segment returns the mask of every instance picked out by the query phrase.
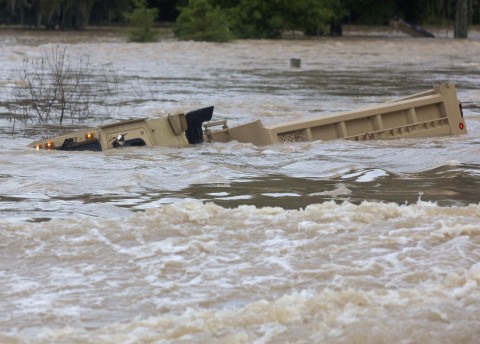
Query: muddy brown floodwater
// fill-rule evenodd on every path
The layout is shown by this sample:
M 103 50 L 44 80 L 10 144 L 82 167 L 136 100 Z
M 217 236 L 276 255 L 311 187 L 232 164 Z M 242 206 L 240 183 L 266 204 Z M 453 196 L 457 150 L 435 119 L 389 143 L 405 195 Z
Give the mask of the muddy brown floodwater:
M 0 334 L 1 343 L 477 343 L 480 335 L 480 32 L 473 30 L 467 40 L 452 40 L 448 32 L 435 39 L 411 39 L 391 31 L 349 31 L 345 37 L 304 40 L 245 40 L 228 43 L 179 42 L 169 37 L 152 44 L 127 43 L 118 33 L 107 30 L 57 34 L 0 30 Z M 214 117 L 233 125 L 259 119 L 268 124 L 311 117 L 366 106 L 429 89 L 437 82 L 455 82 L 469 132 L 464 136 L 363 142 L 337 141 L 280 144 L 264 147 L 235 142 L 182 148 L 132 148 L 103 152 L 36 151 L 26 147 L 34 138 L 12 131 L 14 114 L 11 93 L 18 80 L 24 57 L 36 58 L 59 43 L 72 56 L 88 55 L 93 64 L 117 70 L 118 94 L 108 101 L 112 110 L 88 123 L 154 116 L 215 105 Z M 302 58 L 302 68 L 290 69 L 290 58 Z

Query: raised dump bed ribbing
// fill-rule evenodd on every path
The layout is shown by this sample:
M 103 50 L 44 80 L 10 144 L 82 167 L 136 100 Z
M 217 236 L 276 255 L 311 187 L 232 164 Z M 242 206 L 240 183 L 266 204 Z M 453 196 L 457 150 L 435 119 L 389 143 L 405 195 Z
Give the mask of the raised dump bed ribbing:
M 460 104 L 457 100 L 455 86 L 451 84 L 443 84 L 435 86 L 432 90 L 420 93 L 391 102 L 359 110 L 322 116 L 314 119 L 291 122 L 269 126 L 264 126 L 260 120 L 226 130 L 212 131 L 207 123 L 205 130 L 208 141 L 224 142 L 234 140 L 262 145 L 271 144 L 277 142 L 293 142 L 342 139 L 358 140 L 391 139 L 406 137 L 421 137 L 436 136 L 466 133 L 466 128 Z
M 183 146 L 205 142 L 226 142 L 234 140 L 259 145 L 265 145 L 280 142 L 295 142 L 342 139 L 358 140 L 389 139 L 412 137 L 422 137 L 463 134 L 467 132 L 460 104 L 456 96 L 455 86 L 451 84 L 441 84 L 428 91 L 412 95 L 398 100 L 359 110 L 320 116 L 316 118 L 284 123 L 265 127 L 260 120 L 230 128 L 225 120 L 212 122 L 213 107 L 196 110 L 185 114 L 177 114 L 162 118 L 130 120 L 58 136 L 34 142 L 30 146 L 40 149 L 79 150 L 104 150 L 128 146 Z

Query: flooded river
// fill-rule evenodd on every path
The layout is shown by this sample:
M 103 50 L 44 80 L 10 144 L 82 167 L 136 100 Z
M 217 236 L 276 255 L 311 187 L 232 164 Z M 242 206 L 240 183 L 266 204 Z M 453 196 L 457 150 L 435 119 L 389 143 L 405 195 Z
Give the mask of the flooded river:
M 224 44 L 176 41 L 170 38 L 147 44 L 126 43 L 123 37 L 108 32 L 62 33 L 3 31 L 0 39 L 0 343 L 476 343 L 480 335 L 480 82 L 480 32 L 473 31 L 468 40 L 436 39 L 413 39 L 389 32 L 370 34 L 349 31 L 345 37 L 309 40 L 241 41 Z M 455 82 L 469 132 L 464 136 L 363 142 L 341 141 L 294 143 L 259 146 L 235 142 L 187 147 L 128 148 L 104 152 L 35 151 L 27 146 L 34 138 L 13 130 L 11 91 L 18 83 L 24 57 L 35 58 L 58 44 L 72 56 L 88 55 L 91 62 L 117 71 L 118 93 L 112 111 L 87 123 L 94 126 L 106 121 L 157 116 L 215 105 L 214 117 L 235 125 L 259 119 L 268 124 L 313 117 L 370 105 L 430 89 L 436 82 Z M 290 58 L 302 58 L 302 68 L 290 69 Z

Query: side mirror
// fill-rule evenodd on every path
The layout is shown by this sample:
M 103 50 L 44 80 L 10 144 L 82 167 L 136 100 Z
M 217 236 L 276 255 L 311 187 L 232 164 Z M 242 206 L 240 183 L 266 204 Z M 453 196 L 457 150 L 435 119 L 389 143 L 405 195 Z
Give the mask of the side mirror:
M 118 134 L 111 142 L 113 148 L 117 148 L 122 147 L 125 143 L 125 135 L 127 134 Z
M 125 143 L 125 139 L 124 135 L 120 134 L 116 137 L 115 141 L 119 146 L 123 146 Z

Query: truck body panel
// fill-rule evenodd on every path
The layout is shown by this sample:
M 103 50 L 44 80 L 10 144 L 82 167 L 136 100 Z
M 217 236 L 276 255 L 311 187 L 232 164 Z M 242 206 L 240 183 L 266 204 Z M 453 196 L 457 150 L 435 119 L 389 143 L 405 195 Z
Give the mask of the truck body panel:
M 226 120 L 210 121 L 213 113 L 213 107 L 195 110 L 185 114 L 176 114 L 154 119 L 134 119 L 102 126 L 98 128 L 88 129 L 33 142 L 30 146 L 40 149 L 83 150 L 104 150 L 128 146 L 183 146 L 204 142 L 228 142 L 233 140 L 258 145 L 266 145 L 281 142 L 303 142 L 307 141 L 345 139 L 354 140 L 391 139 L 417 137 L 424 137 L 465 134 L 467 131 L 461 107 L 456 95 L 456 90 L 454 84 L 441 84 L 433 87 L 433 89 L 392 101 L 362 109 L 320 116 L 316 118 L 289 122 L 266 126 L 259 120 L 229 128 Z

